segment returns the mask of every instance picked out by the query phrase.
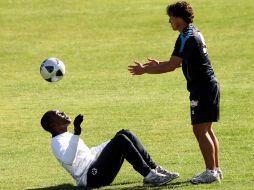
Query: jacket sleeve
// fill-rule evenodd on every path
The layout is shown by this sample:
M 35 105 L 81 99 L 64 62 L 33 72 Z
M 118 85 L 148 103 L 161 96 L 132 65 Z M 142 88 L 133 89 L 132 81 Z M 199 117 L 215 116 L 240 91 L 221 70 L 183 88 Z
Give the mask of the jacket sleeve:
M 69 141 L 62 144 L 58 144 L 53 146 L 53 149 L 54 153 L 58 160 L 64 164 L 68 165 L 72 165 L 75 159 L 77 151 L 79 140 L 79 135 L 73 135 Z

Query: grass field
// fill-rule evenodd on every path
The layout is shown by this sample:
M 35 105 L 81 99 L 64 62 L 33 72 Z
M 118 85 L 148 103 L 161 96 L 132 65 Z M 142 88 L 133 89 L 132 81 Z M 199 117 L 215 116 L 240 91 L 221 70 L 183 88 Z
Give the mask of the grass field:
M 221 121 L 214 126 L 221 145 L 221 164 L 225 177 L 221 184 L 192 186 L 188 181 L 191 177 L 205 168 L 190 125 L 188 93 L 181 69 L 171 74 L 132 77 L 127 70 L 127 66 L 135 60 L 144 61 L 148 57 L 164 60 L 169 58 L 178 34 L 172 31 L 165 12 L 166 5 L 173 1 L 159 0 L 139 0 L 135 1 L 121 0 L 96 0 L 90 1 L 74 0 L 70 1 L 64 0 L 0 0 L 0 128 L 0 190 L 48 190 L 75 189 L 74 182 L 54 158 L 50 148 L 50 135 L 41 129 L 39 121 L 44 112 L 54 108 L 63 110 L 73 118 L 77 113 L 83 113 L 86 117 L 81 136 L 89 146 L 94 146 L 112 137 L 117 130 L 128 127 L 138 135 L 155 160 L 164 167 L 181 173 L 180 179 L 166 186 L 153 189 L 234 189 L 249 190 L 254 189 L 254 115 L 254 63 L 253 53 L 254 49 L 254 5 L 253 0 L 222 0 L 218 1 L 192 0 L 196 16 L 194 24 L 200 29 L 205 37 L 210 57 L 216 73 L 221 84 Z M 57 83 L 51 84 L 43 80 L 39 74 L 40 63 L 46 58 L 51 56 L 60 58 L 66 65 L 67 73 L 63 80 Z M 126 162 L 112 185 L 101 189 L 147 189 L 142 186 L 142 178 Z

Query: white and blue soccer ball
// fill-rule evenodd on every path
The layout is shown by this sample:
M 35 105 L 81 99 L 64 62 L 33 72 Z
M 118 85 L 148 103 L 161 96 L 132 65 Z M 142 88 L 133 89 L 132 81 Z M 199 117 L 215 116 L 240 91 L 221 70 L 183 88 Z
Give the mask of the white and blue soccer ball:
M 40 68 L 40 73 L 43 78 L 44 79 L 49 82 L 56 82 L 62 79 L 65 74 L 65 66 L 63 62 L 57 58 L 49 58 L 45 60 L 44 60 L 41 65 Z

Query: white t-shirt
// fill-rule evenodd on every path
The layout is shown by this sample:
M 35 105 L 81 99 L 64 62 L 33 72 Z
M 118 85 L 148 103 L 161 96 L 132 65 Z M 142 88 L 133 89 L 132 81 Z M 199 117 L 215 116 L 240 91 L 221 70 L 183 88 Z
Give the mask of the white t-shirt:
M 79 135 L 73 135 L 72 133 L 66 132 L 52 138 L 51 144 L 52 150 L 54 154 L 57 159 L 62 165 L 71 175 L 76 181 L 77 186 L 86 186 L 87 184 L 87 173 L 90 166 L 99 156 L 102 151 L 109 141 L 106 142 L 96 147 L 93 147 L 90 149 L 87 147 L 83 140 L 79 138 Z

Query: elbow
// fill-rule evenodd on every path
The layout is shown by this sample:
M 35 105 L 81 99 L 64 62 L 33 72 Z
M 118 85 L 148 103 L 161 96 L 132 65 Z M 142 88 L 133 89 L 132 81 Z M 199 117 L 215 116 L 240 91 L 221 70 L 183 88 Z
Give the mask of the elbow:
M 179 64 L 173 64 L 175 65 L 170 65 L 169 69 L 168 67 L 169 71 L 170 72 L 174 71 L 178 68 L 182 66 Z
M 72 166 L 74 161 L 74 158 L 69 158 L 71 159 L 61 159 L 61 162 L 66 165 Z
M 175 68 L 171 68 L 170 72 L 175 71 L 177 69 Z
M 63 161 L 62 163 L 66 165 L 71 166 L 73 165 L 73 162 L 69 161 Z

